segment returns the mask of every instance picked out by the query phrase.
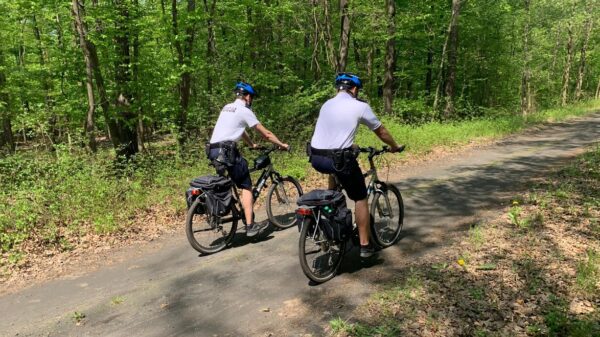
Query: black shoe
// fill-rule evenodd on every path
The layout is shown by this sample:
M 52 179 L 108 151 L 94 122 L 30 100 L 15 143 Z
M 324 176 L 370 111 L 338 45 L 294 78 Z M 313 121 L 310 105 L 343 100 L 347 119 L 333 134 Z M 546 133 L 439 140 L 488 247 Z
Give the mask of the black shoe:
M 248 237 L 252 237 L 260 233 L 266 226 L 266 224 L 252 223 L 252 224 L 246 227 L 246 234 Z
M 360 257 L 363 258 L 368 258 L 375 254 L 375 249 L 373 245 L 369 243 L 368 245 L 364 246 L 361 245 L 360 250 Z

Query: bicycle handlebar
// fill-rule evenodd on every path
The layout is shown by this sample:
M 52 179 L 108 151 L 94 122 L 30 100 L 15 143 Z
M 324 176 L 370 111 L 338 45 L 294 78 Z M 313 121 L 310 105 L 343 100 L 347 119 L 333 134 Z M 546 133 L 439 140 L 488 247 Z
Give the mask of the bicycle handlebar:
M 375 148 L 370 146 L 368 147 L 359 147 L 359 152 L 364 153 L 369 153 L 369 159 L 387 152 L 391 152 L 390 148 L 386 145 L 379 150 L 375 149 Z M 400 153 L 404 151 L 406 146 L 405 145 L 401 145 L 395 153 Z
M 259 151 L 264 151 L 260 154 L 263 155 L 268 155 L 272 152 L 280 149 L 279 146 L 275 145 L 267 146 L 262 146 L 262 145 L 255 148 L 249 148 L 250 150 Z M 284 151 L 291 152 L 291 146 L 289 146 L 287 150 L 281 150 Z

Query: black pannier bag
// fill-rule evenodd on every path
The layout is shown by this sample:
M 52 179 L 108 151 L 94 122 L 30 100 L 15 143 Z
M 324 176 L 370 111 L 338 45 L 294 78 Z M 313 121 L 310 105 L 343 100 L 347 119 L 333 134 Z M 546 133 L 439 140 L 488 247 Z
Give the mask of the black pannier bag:
M 187 209 L 189 210 L 196 198 L 200 197 L 202 195 L 194 195 L 192 191 L 197 190 L 200 188 L 189 187 L 186 191 L 185 195 L 186 199 Z M 195 214 L 205 214 L 206 212 L 205 206 L 203 203 L 199 203 L 196 208 Z
M 352 229 L 352 212 L 347 208 L 345 196 L 340 192 L 332 190 L 314 190 L 303 195 L 296 203 L 300 206 L 315 206 L 319 208 L 321 216 L 319 220 L 327 238 L 337 241 L 344 241 L 351 235 Z
M 233 199 L 231 189 L 232 185 L 232 181 L 228 178 L 220 176 L 203 176 L 193 179 L 190 183 L 191 188 L 188 191 L 191 197 L 188 202 L 188 208 L 194 200 L 191 190 L 195 189 L 199 189 L 203 192 L 199 197 L 205 198 L 206 210 L 198 209 L 195 211 L 199 213 L 206 211 L 208 214 L 222 216 L 230 212 Z M 188 194 L 186 192 L 186 200 Z

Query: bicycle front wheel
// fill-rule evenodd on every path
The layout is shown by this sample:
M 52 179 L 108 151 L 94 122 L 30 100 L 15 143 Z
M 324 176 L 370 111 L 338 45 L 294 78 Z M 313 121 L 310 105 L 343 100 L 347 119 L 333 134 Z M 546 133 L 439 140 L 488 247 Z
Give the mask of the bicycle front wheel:
M 375 192 L 371 205 L 370 213 L 371 217 L 371 230 L 372 236 L 376 244 L 383 248 L 393 245 L 397 240 L 403 227 L 404 209 L 403 200 L 399 190 L 393 185 L 382 184 L 381 189 Z
M 293 226 L 296 222 L 296 218 L 295 211 L 297 206 L 296 202 L 302 194 L 302 189 L 298 181 L 291 177 L 283 177 L 276 183 L 271 186 L 267 194 L 267 199 L 266 208 L 269 221 L 278 228 L 285 229 Z
M 321 283 L 329 280 L 335 276 L 341 264 L 345 248 L 346 242 L 336 242 L 327 240 L 320 226 L 316 225 L 314 219 L 310 218 L 304 218 L 302 225 L 299 242 L 299 256 L 301 268 L 306 276 L 311 280 L 317 283 Z
M 237 226 L 237 218 L 234 216 L 228 219 L 220 218 L 221 217 L 205 214 L 200 214 L 196 211 L 201 202 L 203 202 L 199 196 L 192 204 L 188 211 L 186 219 L 186 235 L 189 242 L 193 248 L 199 252 L 206 254 L 211 254 L 219 251 L 225 248 L 232 239 L 235 234 Z

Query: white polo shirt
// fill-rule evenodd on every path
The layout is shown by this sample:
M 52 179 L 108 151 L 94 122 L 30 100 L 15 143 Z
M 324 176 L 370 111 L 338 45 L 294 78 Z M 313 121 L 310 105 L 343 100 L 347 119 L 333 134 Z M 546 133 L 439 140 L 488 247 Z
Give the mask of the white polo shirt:
M 259 122 L 252 110 L 246 107 L 245 101 L 241 99 L 237 99 L 232 103 L 225 105 L 221 111 L 213 131 L 210 143 L 216 143 L 226 141 L 236 141 L 240 140 L 246 128 L 247 127 L 255 127 Z
M 359 124 L 364 124 L 372 130 L 375 130 L 381 126 L 381 122 L 377 118 L 368 104 L 358 100 L 346 92 L 341 91 L 333 98 L 329 100 L 321 107 L 319 115 L 311 142 L 312 147 L 318 149 L 340 149 L 347 148 L 353 145 L 355 137 Z

